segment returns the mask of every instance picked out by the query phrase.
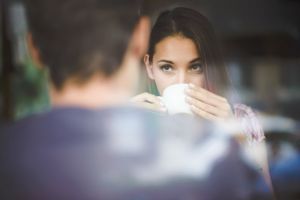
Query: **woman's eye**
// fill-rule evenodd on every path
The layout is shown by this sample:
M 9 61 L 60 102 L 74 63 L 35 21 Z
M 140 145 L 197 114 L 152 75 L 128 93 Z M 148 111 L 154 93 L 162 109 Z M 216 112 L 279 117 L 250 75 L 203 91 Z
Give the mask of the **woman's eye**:
M 163 71 L 168 72 L 172 71 L 173 67 L 170 65 L 167 64 L 165 65 L 160 66 L 160 69 Z
M 203 70 L 203 68 L 201 64 L 195 64 L 190 66 L 190 71 L 193 72 L 201 73 Z

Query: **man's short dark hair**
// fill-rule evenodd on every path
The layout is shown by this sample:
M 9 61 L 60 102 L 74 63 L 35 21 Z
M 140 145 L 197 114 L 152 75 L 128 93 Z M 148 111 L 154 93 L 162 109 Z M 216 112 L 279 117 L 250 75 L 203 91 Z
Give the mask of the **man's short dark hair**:
M 89 79 L 94 74 L 99 73 L 106 76 L 112 75 L 119 67 L 127 46 L 130 36 L 138 18 L 139 2 L 136 0 L 25 0 L 25 4 L 30 30 L 32 34 L 34 43 L 40 52 L 42 62 L 48 67 L 51 79 L 55 87 L 59 89 L 63 86 L 64 82 L 71 77 L 80 83 L 82 83 Z

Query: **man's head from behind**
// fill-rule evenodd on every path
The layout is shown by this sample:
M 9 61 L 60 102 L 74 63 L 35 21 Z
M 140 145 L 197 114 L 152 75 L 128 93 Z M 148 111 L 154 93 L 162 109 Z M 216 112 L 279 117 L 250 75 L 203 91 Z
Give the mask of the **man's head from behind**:
M 66 83 L 71 81 L 74 84 L 81 86 L 89 82 L 94 76 L 100 76 L 109 79 L 117 75 L 121 71 L 133 62 L 138 63 L 137 61 L 142 57 L 147 47 L 148 28 L 148 24 L 147 20 L 139 20 L 138 14 L 139 6 L 139 2 L 131 0 L 46 0 L 25 0 L 30 30 L 32 37 L 32 43 L 36 50 L 33 56 L 49 69 L 50 78 L 53 88 L 58 91 L 63 90 Z M 136 69 L 131 69 L 129 71 L 133 71 Z

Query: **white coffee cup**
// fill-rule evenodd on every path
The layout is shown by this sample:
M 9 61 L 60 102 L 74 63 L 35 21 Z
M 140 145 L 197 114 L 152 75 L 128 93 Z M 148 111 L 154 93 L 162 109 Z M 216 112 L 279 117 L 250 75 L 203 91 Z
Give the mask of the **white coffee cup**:
M 169 114 L 177 114 L 181 113 L 192 114 L 192 112 L 189 105 L 186 101 L 186 97 L 185 90 L 188 86 L 188 84 L 173 84 L 175 85 L 168 86 L 168 87 L 164 89 L 162 96 L 162 101 L 167 109 L 167 110 Z

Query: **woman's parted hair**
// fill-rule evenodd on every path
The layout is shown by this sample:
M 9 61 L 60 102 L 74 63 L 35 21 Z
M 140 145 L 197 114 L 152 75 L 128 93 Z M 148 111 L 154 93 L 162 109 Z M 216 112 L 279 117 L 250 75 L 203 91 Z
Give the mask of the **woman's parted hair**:
M 160 14 L 157 19 L 151 31 L 149 47 L 148 51 L 150 64 L 152 62 L 155 51 L 156 44 L 157 44 L 166 37 L 171 36 L 179 35 L 190 39 L 194 42 L 197 48 L 200 57 L 204 65 L 205 81 L 205 87 L 210 91 L 214 92 L 218 94 L 223 94 L 227 88 L 229 81 L 223 58 L 218 44 L 217 39 L 211 24 L 205 16 L 194 10 L 189 8 L 182 7 L 178 7 L 171 10 L 165 11 Z

